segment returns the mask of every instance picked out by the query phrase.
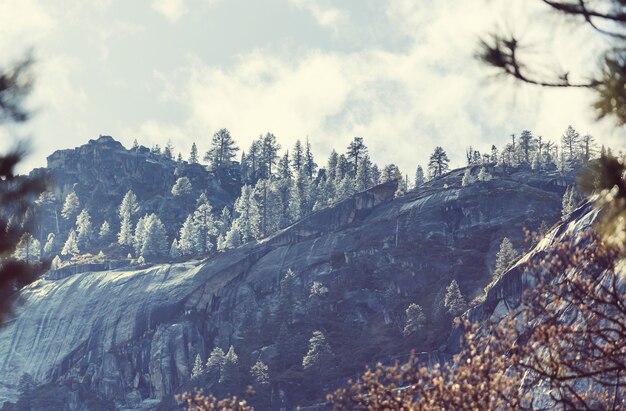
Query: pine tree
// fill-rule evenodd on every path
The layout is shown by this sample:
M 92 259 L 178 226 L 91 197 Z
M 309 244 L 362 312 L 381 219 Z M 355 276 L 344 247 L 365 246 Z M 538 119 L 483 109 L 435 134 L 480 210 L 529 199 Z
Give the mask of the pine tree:
M 408 306 L 406 310 L 406 315 L 405 326 L 403 330 L 403 335 L 408 336 L 413 334 L 423 328 L 426 322 L 426 317 L 421 306 L 417 304 L 413 303 Z
M 256 360 L 258 361 L 251 367 L 250 372 L 254 382 L 257 387 L 263 387 L 268 386 L 270 382 L 269 377 L 269 369 L 267 365 L 260 360 Z
M 170 250 L 167 246 L 166 230 L 162 222 L 155 214 L 151 214 L 148 218 L 145 227 L 145 235 L 141 250 L 141 255 L 145 258 L 164 255 Z
M 576 193 L 574 187 L 568 187 L 565 192 L 563 196 L 562 203 L 562 219 L 564 220 L 568 218 L 571 213 L 575 210 L 577 203 Z
M 182 164 L 184 160 L 183 159 L 182 154 L 179 152 L 177 156 L 176 161 L 177 163 Z
M 261 162 L 260 173 L 259 177 L 263 179 L 268 179 L 272 177 L 275 171 L 275 166 L 278 160 L 278 152 L 281 147 L 275 135 L 271 133 L 266 133 L 266 135 L 262 137 Z
M 279 179 L 289 179 L 293 178 L 293 173 L 290 166 L 289 154 L 287 151 L 280 160 L 278 164 L 277 173 Z
M 315 176 L 317 168 L 317 164 L 315 163 L 310 142 L 309 141 L 308 137 L 307 137 L 305 145 L 304 162 L 303 166 L 305 175 L 310 179 L 311 179 Z
M 199 162 L 198 155 L 198 151 L 197 146 L 195 142 L 193 142 L 192 145 L 188 161 L 191 164 L 196 164 Z
M 228 130 L 224 128 L 217 131 L 213 135 L 209 149 L 205 155 L 204 160 L 209 162 L 210 170 L 219 175 L 223 175 L 233 162 L 239 147 L 237 147 L 233 138 Z
M 447 288 L 444 301 L 444 306 L 451 315 L 456 317 L 462 314 L 467 308 L 467 304 L 465 299 L 462 294 L 458 284 L 455 279 L 453 280 Z
M 226 362 L 226 355 L 223 350 L 219 347 L 215 347 L 212 351 L 207 361 L 205 370 L 208 377 L 210 381 L 217 382 L 221 379 L 221 374 Z
M 575 160 L 576 156 L 576 150 L 580 143 L 580 136 L 578 132 L 570 125 L 566 130 L 562 137 L 562 144 L 566 154 L 565 154 L 564 158 L 567 162 L 571 162 Z M 563 157 L 563 151 L 562 154 Z
M 194 365 L 193 365 L 190 377 L 192 381 L 197 381 L 201 379 L 205 376 L 206 372 L 202 359 L 200 355 L 201 354 L 197 354 L 195 358 Z
M 98 232 L 98 237 L 102 240 L 104 240 L 108 238 L 111 232 L 110 226 L 109 222 L 105 220 L 100 227 L 100 228 Z
M 54 233 L 49 233 L 46 241 L 43 248 L 43 255 L 46 256 L 50 256 L 52 253 L 55 246 L 55 241 L 56 237 Z
M 132 225 L 132 218 L 139 210 L 136 194 L 129 190 L 124 197 L 118 210 L 118 214 L 120 218 L 120 225 L 121 223 L 120 231 L 118 235 L 118 244 L 129 246 L 133 244 Z
M 40 242 L 29 233 L 24 233 L 15 248 L 13 255 L 15 259 L 31 264 L 39 263 L 41 259 L 41 246 Z
M 174 147 L 171 140 L 168 140 L 164 149 L 163 155 L 168 159 L 172 160 L 174 157 L 174 153 L 173 155 L 174 149 Z
M 490 178 L 489 174 L 486 171 L 485 167 L 483 166 L 482 166 L 479 171 L 478 175 L 477 176 L 477 180 L 481 182 L 488 181 Z
M 174 185 L 171 190 L 171 194 L 175 197 L 189 195 L 192 191 L 192 186 L 190 181 L 188 177 L 181 177 L 176 180 Z
M 68 237 L 61 252 L 61 255 L 73 255 L 71 256 L 77 255 L 80 253 L 78 245 L 77 236 L 76 232 L 72 229 L 70 232 Z
M 90 215 L 84 208 L 77 217 L 76 222 L 76 226 L 77 240 L 80 248 L 85 248 L 90 245 L 90 243 L 93 237 L 93 230 Z
M 594 137 L 589 134 L 587 134 L 580 138 L 579 147 L 579 152 L 580 152 L 579 156 L 584 164 L 586 164 L 593 158 L 594 158 L 597 153 L 597 146 Z
M 175 259 L 180 257 L 181 256 L 181 252 L 178 245 L 178 242 L 175 238 L 172 242 L 170 249 L 170 257 Z
M 522 153 L 524 162 L 528 164 L 530 163 L 531 155 L 535 149 L 536 144 L 536 140 L 532 135 L 531 131 L 527 130 L 523 130 L 520 135 L 519 144 L 520 149 Z
M 418 164 L 416 171 L 414 188 L 417 188 L 423 184 L 424 184 L 425 180 L 425 178 L 423 170 L 421 166 L 419 165 Z
M 180 238 L 178 242 L 178 245 L 181 255 L 185 256 L 193 255 L 195 251 L 195 232 L 193 220 L 193 215 L 190 214 L 185 220 L 180 230 Z
M 149 216 L 146 214 L 138 220 L 136 225 L 134 234 L 132 237 L 132 244 L 134 249 L 137 256 L 141 255 L 142 248 L 145 241 L 146 231 L 146 227 Z
M 329 344 L 326 340 L 325 335 L 320 331 L 314 331 L 309 341 L 309 350 L 303 358 L 302 363 L 303 368 L 309 375 L 312 380 L 317 381 L 324 375 L 328 375 L 334 367 L 334 355 Z
M 338 156 L 337 152 L 333 149 L 330 155 L 328 160 L 326 169 L 327 177 L 330 180 L 334 180 L 336 177 L 335 172 L 336 174 L 336 169 L 338 161 Z
M 463 187 L 470 185 L 474 180 L 471 174 L 471 171 L 469 167 L 467 169 L 466 167 L 464 174 L 462 178 L 462 186 L 465 186 Z
M 355 177 L 357 173 L 359 164 L 362 157 L 367 154 L 368 149 L 364 143 L 363 137 L 354 137 L 347 149 L 346 157 L 351 167 L 349 172 L 352 177 Z
M 235 351 L 234 347 L 231 345 L 225 357 L 225 361 L 223 367 L 221 371 L 220 379 L 220 383 L 222 387 L 225 392 L 231 394 L 235 394 L 239 387 L 239 360 L 238 356 Z
M 57 254 L 52 260 L 50 269 L 55 270 L 61 268 L 62 262 L 59 256 Z
M 260 233 L 260 215 L 257 203 L 254 198 L 253 191 L 249 186 L 245 185 L 242 188 L 240 196 L 235 203 L 235 211 L 237 212 L 236 225 L 234 222 L 233 226 L 237 226 L 240 238 L 243 243 L 246 243 L 259 237 Z
M 398 181 L 402 179 L 402 174 L 399 169 L 397 165 L 393 164 L 388 164 L 383 168 L 381 179 L 383 183 L 391 181 Z
M 74 216 L 78 213 L 80 206 L 80 202 L 78 197 L 74 191 L 71 191 L 67 196 L 64 203 L 61 213 L 64 219 L 69 220 L 73 219 Z
M 446 153 L 442 147 L 438 146 L 431 155 L 429 160 L 428 167 L 430 178 L 438 178 L 442 176 L 448 169 L 449 160 Z
M 137 140 L 138 139 L 134 139 L 132 148 L 133 150 L 137 150 L 139 148 L 139 144 Z
M 294 174 L 298 174 L 302 169 L 304 165 L 304 157 L 302 145 L 301 140 L 297 139 L 293 149 L 292 160 L 292 165 L 294 172 Z
M 363 191 L 373 186 L 371 179 L 371 161 L 367 154 L 363 154 L 359 161 L 359 165 L 357 168 L 355 179 L 356 181 L 356 191 Z
M 203 254 L 212 250 L 214 246 L 212 238 L 218 235 L 217 227 L 212 212 L 212 207 L 205 195 L 203 200 L 202 198 L 198 207 L 193 214 L 193 243 L 196 253 Z
M 219 221 L 217 224 L 218 232 L 218 236 L 224 237 L 230 228 L 232 221 L 231 213 L 228 207 L 226 205 L 222 210 Z
M 496 260 L 495 267 L 493 275 L 494 278 L 499 278 L 505 271 L 515 260 L 517 256 L 517 253 L 508 237 L 504 237 L 500 245 L 498 253 L 496 255 Z

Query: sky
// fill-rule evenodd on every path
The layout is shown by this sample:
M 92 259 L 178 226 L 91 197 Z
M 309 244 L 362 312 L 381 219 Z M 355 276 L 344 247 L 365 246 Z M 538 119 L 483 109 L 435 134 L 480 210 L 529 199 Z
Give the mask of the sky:
M 296 140 L 310 138 L 318 164 L 324 164 L 332 148 L 343 153 L 353 136 L 363 136 L 374 161 L 381 165 L 394 163 L 411 176 L 418 164 L 425 165 L 432 150 L 441 145 L 449 154 L 453 166 L 462 166 L 467 145 L 488 152 L 492 144 L 501 147 L 509 141 L 511 134 L 527 129 L 548 139 L 558 140 L 568 124 L 617 149 L 623 148 L 624 130 L 607 121 L 596 123 L 590 106 L 593 96 L 583 90 L 544 90 L 500 78 L 474 58 L 479 37 L 494 29 L 523 34 L 526 58 L 544 68 L 569 68 L 573 77 L 586 75 L 595 66 L 602 43 L 591 31 L 558 19 L 539 0 L 346 0 L 342 1 L 312 0 L 61 0 L 0 0 L 0 68 L 21 57 L 28 48 L 34 50 L 36 83 L 28 104 L 35 116 L 25 124 L 0 127 L 0 151 L 27 137 L 33 149 L 22 171 L 47 164 L 45 158 L 55 150 L 75 147 L 101 135 L 111 135 L 130 148 L 135 138 L 144 146 L 163 145 L 170 140 L 186 159 L 193 141 L 204 153 L 214 131 L 227 127 L 243 150 L 262 133 L 273 132 L 284 149 L 291 149 Z

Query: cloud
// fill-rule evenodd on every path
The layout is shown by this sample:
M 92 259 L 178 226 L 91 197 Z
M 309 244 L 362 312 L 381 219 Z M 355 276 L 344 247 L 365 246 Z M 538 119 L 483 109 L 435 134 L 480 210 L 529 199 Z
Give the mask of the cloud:
M 294 59 L 267 48 L 240 54 L 232 66 L 224 67 L 206 64 L 199 58 L 191 58 L 186 66 L 170 77 L 160 76 L 164 84 L 163 100 L 185 105 L 188 111 L 187 121 L 180 126 L 184 134 L 209 133 L 226 126 L 245 149 L 258 134 L 270 131 L 275 133 L 285 148 L 291 148 L 295 140 L 309 136 L 318 155 L 318 162 L 323 162 L 332 148 L 342 151 L 354 135 L 364 136 L 374 160 L 382 164 L 396 162 L 410 175 L 418 164 L 424 164 L 433 148 L 439 144 L 448 151 L 455 165 L 463 165 L 465 148 L 471 144 L 487 151 L 493 143 L 503 146 L 511 135 L 527 128 L 556 141 L 570 122 L 576 120 L 581 130 L 600 131 L 602 126 L 594 124 L 589 114 L 589 92 L 569 90 L 553 94 L 547 91 L 528 87 L 513 87 L 508 83 L 487 78 L 488 71 L 473 58 L 477 36 L 489 28 L 489 22 L 500 19 L 498 12 L 452 2 L 442 2 L 440 6 L 426 9 L 411 1 L 399 0 L 391 3 L 386 13 L 391 22 L 413 39 L 408 46 L 395 51 L 373 47 L 350 52 L 314 49 Z M 303 8 L 318 4 L 299 1 Z
M 318 24 L 323 27 L 327 27 L 337 31 L 340 25 L 345 24 L 348 19 L 347 13 L 322 1 L 316 0 L 288 0 L 292 5 L 299 9 L 309 12 Z
M 186 5 L 184 0 L 154 0 L 152 3 L 152 8 L 156 11 L 162 15 L 172 23 L 176 22 L 183 16 L 188 12 Z

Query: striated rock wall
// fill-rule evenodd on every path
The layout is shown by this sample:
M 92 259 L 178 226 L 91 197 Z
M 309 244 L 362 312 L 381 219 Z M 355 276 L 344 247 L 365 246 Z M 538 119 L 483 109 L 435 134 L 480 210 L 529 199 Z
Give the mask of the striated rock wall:
M 490 282 L 494 259 L 503 236 L 509 236 L 520 251 L 524 248 L 522 228 L 537 229 L 543 219 L 550 224 L 559 219 L 562 193 L 572 178 L 554 173 L 532 174 L 526 171 L 507 173 L 491 170 L 496 178 L 461 188 L 461 169 L 394 200 L 395 184 L 382 185 L 313 215 L 261 241 L 199 261 L 137 269 L 124 269 L 77 273 L 61 279 L 41 279 L 23 290 L 24 303 L 15 319 L 0 331 L 0 399 L 16 400 L 16 383 L 23 373 L 30 373 L 40 385 L 55 387 L 75 399 L 68 410 L 97 409 L 84 398 L 97 398 L 103 409 L 150 409 L 158 406 L 171 407 L 172 395 L 189 386 L 190 369 L 196 353 L 205 360 L 213 346 L 235 346 L 242 360 L 261 358 L 272 365 L 277 359 L 275 337 L 278 330 L 267 325 L 255 343 L 246 340 L 245 312 L 252 311 L 255 324 L 265 324 L 266 314 L 276 312 L 280 296 L 280 279 L 289 268 L 296 273 L 297 304 L 289 325 L 294 343 L 306 342 L 314 329 L 323 329 L 338 360 L 338 379 L 328 382 L 328 387 L 360 372 L 364 364 L 401 358 L 412 349 L 425 352 L 425 361 L 438 361 L 446 356 L 444 351 L 428 354 L 442 347 L 449 335 L 450 318 L 440 311 L 441 293 L 453 278 L 470 301 Z M 428 318 L 427 329 L 420 335 L 406 339 L 401 335 L 403 312 L 412 301 L 423 306 Z M 273 404 L 288 408 L 300 399 L 295 397 L 298 373 L 286 373 L 284 377 L 277 376 L 272 389 L 282 397 Z M 315 301 L 308 294 L 314 280 L 329 288 L 326 296 Z M 498 290 L 491 290 L 484 309 L 497 300 Z M 518 286 L 511 280 L 507 292 Z M 297 361 L 286 370 L 297 370 Z

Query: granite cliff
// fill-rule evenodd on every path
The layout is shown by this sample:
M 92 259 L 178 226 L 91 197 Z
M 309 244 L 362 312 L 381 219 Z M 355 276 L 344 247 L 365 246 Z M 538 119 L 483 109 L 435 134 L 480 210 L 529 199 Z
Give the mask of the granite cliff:
M 189 379 L 195 355 L 205 360 L 214 347 L 234 347 L 245 370 L 259 358 L 269 365 L 272 378 L 268 408 L 290 408 L 297 403 L 315 402 L 321 392 L 360 372 L 365 364 L 402 358 L 412 349 L 432 353 L 431 362 L 449 355 L 450 318 L 441 305 L 445 287 L 455 278 L 468 301 L 480 296 L 490 279 L 501 238 L 508 236 L 520 253 L 526 251 L 522 228 L 537 230 L 543 220 L 550 225 L 560 219 L 561 196 L 574 177 L 553 171 L 535 172 L 525 168 L 509 169 L 489 168 L 493 179 L 461 187 L 462 168 L 395 199 L 396 183 L 383 184 L 314 214 L 264 239 L 204 259 L 175 264 L 144 266 L 79 268 L 41 279 L 22 290 L 23 303 L 14 319 L 0 331 L 0 400 L 17 401 L 17 380 L 27 372 L 39 386 L 21 408 L 5 403 L 5 409 L 59 410 L 173 409 L 173 395 L 195 385 Z M 323 330 L 337 360 L 333 373 L 312 388 L 300 368 L 312 331 Z M 76 162 L 60 152 L 50 157 L 50 167 L 57 170 L 58 190 L 66 190 L 78 179 L 78 192 L 92 180 L 104 195 L 121 195 L 97 173 L 64 174 L 64 161 Z M 426 329 L 417 335 L 402 337 L 403 312 L 410 303 L 420 303 L 428 317 Z M 505 296 L 497 290 L 516 288 L 513 274 L 506 274 L 498 287 L 491 288 L 485 302 L 474 309 L 490 315 Z M 281 309 L 286 297 L 281 280 L 289 269 L 295 273 L 287 315 Z M 102 156 L 113 143 L 104 138 L 87 146 L 85 155 Z M 121 159 L 118 167 L 128 167 L 128 185 L 140 177 L 132 169 L 132 160 Z M 217 186 L 211 189 L 216 202 L 228 200 L 228 192 Z M 153 190 L 164 180 L 156 174 L 153 183 L 135 190 Z

